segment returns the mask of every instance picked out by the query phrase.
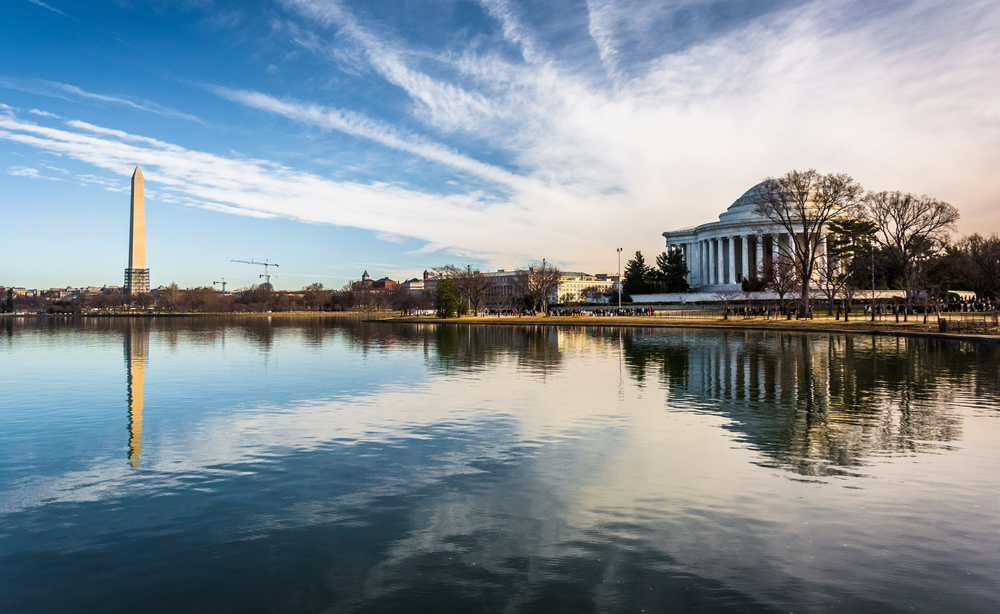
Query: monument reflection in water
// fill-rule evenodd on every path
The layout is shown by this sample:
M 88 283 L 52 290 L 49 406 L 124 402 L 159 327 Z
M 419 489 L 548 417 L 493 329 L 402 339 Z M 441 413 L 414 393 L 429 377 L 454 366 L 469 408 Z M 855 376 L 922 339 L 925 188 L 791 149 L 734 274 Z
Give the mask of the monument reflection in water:
M 652 329 L 428 326 L 257 317 L 23 322 L 6 328 L 0 343 L 0 372 L 10 375 L 11 394 L 0 416 L 0 590 L 8 611 L 133 611 L 137 602 L 146 610 L 633 612 L 997 611 L 1000 607 L 999 509 L 1000 346 L 889 337 Z M 128 451 L 122 454 L 122 343 L 128 384 Z M 42 434 L 59 455 L 40 454 L 36 443 Z M 61 400 L 69 395 L 89 401 L 71 406 Z
M 149 352 L 149 326 L 146 320 L 128 321 L 125 328 L 124 343 L 127 381 L 128 417 L 128 458 L 132 467 L 138 467 L 140 463 L 143 415 L 145 370 Z

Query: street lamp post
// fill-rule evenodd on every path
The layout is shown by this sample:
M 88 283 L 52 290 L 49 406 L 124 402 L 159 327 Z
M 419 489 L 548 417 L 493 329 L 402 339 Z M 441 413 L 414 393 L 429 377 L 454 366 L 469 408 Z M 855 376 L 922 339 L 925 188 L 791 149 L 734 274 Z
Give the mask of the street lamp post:
M 621 275 L 621 261 L 620 263 L 622 249 L 621 247 L 617 248 L 618 258 L 618 308 L 620 311 L 621 307 L 622 282 Z
M 546 279 L 547 281 L 546 260 L 544 257 L 543 259 L 541 270 L 541 278 L 545 284 L 546 284 L 543 290 L 544 294 L 543 305 L 544 315 L 547 316 L 548 314 L 548 289 Z
M 871 322 L 875 322 L 875 271 L 874 267 L 875 259 L 874 261 L 875 249 L 874 242 L 870 239 L 869 243 L 871 252 L 871 281 L 872 289 L 871 312 Z

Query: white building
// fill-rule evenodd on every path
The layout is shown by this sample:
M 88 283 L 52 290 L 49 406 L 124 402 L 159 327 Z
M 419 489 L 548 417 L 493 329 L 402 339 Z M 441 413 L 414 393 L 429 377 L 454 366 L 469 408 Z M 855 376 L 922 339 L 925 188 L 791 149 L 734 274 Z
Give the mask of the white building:
M 788 254 L 790 236 L 785 228 L 756 213 L 755 193 L 763 184 L 759 184 L 746 192 L 713 222 L 663 233 L 668 250 L 681 250 L 689 270 L 688 281 L 692 292 L 714 292 L 740 289 L 743 278 L 753 278 L 757 272 L 770 267 L 776 254 Z M 826 236 L 822 236 L 819 253 L 820 260 L 825 256 Z
M 601 277 L 580 272 L 564 272 L 560 278 L 557 289 L 557 296 L 555 302 L 571 302 L 583 300 L 581 292 L 588 288 L 598 288 L 603 292 L 609 292 L 614 284 L 614 282 L 606 276 Z
M 548 298 L 551 303 L 570 302 L 582 300 L 580 294 L 585 288 L 596 287 L 607 292 L 617 289 L 618 276 L 604 274 L 592 275 L 581 272 L 563 272 L 559 280 L 555 293 Z M 483 272 L 484 275 L 495 279 L 496 287 L 486 303 L 489 308 L 512 308 L 518 291 L 517 282 L 518 271 L 500 269 L 493 272 Z M 425 290 L 433 292 L 436 288 L 439 279 L 426 273 L 424 281 L 414 279 L 404 283 L 412 292 Z M 532 270 L 530 265 L 527 270 Z

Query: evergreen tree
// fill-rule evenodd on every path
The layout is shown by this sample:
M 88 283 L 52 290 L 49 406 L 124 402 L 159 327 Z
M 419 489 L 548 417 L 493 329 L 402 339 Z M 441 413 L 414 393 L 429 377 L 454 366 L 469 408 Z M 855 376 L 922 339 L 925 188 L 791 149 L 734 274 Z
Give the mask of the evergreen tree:
M 436 316 L 439 318 L 449 318 L 456 317 L 456 289 L 454 284 L 451 280 L 446 278 L 439 281 L 436 289 L 437 311 Z
M 637 251 L 634 258 L 629 260 L 626 264 L 622 285 L 623 291 L 628 294 L 641 294 L 646 293 L 652 273 L 651 269 L 646 263 L 641 251 Z
M 4 303 L 4 307 L 3 311 L 6 313 L 14 313 L 14 298 L 13 289 L 9 288 L 8 287 Z
M 664 286 L 664 291 L 669 293 L 686 292 L 689 290 L 689 285 L 686 280 L 689 271 L 684 260 L 681 250 L 675 250 L 670 253 L 664 252 L 659 255 L 656 260 L 657 264 L 656 276 L 658 281 L 662 282 Z

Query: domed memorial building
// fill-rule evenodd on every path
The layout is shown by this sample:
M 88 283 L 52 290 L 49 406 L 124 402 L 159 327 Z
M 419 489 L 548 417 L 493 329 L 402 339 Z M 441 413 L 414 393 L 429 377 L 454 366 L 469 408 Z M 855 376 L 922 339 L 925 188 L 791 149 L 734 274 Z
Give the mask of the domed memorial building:
M 663 233 L 668 251 L 681 250 L 689 270 L 688 281 L 692 292 L 715 292 L 740 289 L 744 278 L 756 278 L 759 273 L 770 269 L 776 254 L 789 254 L 789 236 L 787 230 L 757 212 L 758 195 L 763 188 L 762 182 L 747 191 L 713 222 Z M 825 256 L 826 236 L 820 242 L 820 259 Z

